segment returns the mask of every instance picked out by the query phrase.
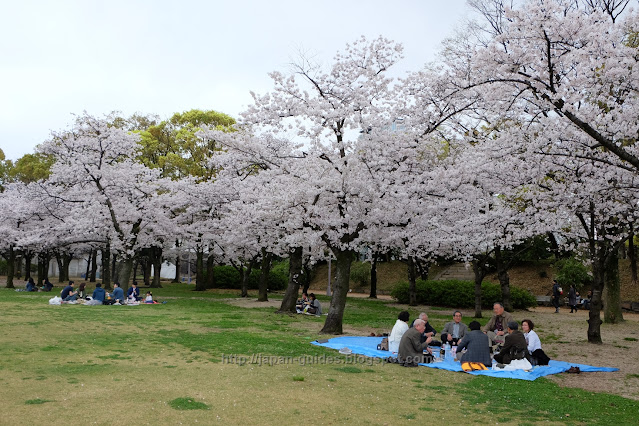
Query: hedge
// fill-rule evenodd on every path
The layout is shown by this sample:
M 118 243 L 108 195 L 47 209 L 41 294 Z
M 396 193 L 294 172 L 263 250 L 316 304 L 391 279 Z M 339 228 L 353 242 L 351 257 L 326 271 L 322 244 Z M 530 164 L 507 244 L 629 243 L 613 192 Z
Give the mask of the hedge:
M 417 303 L 422 305 L 439 306 L 458 308 L 475 308 L 475 284 L 471 281 L 449 280 L 442 281 L 422 280 L 416 280 Z M 511 301 L 514 309 L 525 309 L 536 305 L 536 297 L 529 292 L 516 287 L 511 287 Z M 490 310 L 495 302 L 501 302 L 501 291 L 499 285 L 483 281 L 482 286 L 482 308 Z M 405 304 L 409 303 L 409 283 L 400 281 L 391 292 L 391 296 L 401 303 Z
M 241 289 L 241 277 L 239 272 L 231 266 L 224 265 L 222 266 L 215 266 L 213 271 L 214 275 L 214 282 L 215 288 L 237 289 Z M 271 291 L 282 290 L 286 288 L 288 283 L 288 262 L 282 262 L 274 263 L 270 271 L 268 281 L 268 289 Z M 248 285 L 249 289 L 258 289 L 261 271 L 258 269 L 253 269 L 250 276 Z

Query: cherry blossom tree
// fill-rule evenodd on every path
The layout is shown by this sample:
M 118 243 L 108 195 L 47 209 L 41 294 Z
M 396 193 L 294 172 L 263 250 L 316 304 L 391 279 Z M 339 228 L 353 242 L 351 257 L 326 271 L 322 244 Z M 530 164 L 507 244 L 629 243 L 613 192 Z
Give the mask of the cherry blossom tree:
M 159 177 L 159 172 L 137 163 L 134 159 L 139 137 L 109 124 L 111 120 L 95 118 L 86 114 L 78 118 L 71 130 L 57 133 L 40 147 L 41 151 L 55 158 L 47 184 L 47 191 L 52 198 L 63 202 L 78 218 L 77 226 L 86 233 L 95 226 L 96 218 L 105 219 L 109 226 L 106 235 L 112 249 L 117 252 L 122 260 L 122 267 L 118 278 L 123 288 L 128 286 L 135 252 L 140 246 L 139 238 L 144 229 L 157 221 L 157 216 L 164 214 L 166 208 L 158 194 L 170 190 L 169 183 Z

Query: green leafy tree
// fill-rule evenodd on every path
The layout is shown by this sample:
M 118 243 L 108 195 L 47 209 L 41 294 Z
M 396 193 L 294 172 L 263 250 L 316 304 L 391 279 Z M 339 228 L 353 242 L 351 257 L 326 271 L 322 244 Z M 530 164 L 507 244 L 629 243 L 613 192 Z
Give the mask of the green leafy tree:
M 161 169 L 163 176 L 178 179 L 185 176 L 194 176 L 202 180 L 207 180 L 215 176 L 215 170 L 208 165 L 208 160 L 213 152 L 219 149 L 215 141 L 206 140 L 197 135 L 204 126 L 224 131 L 232 131 L 235 120 L 226 114 L 210 110 L 202 110 L 194 109 L 181 113 L 176 113 L 169 119 L 153 125 L 139 132 L 141 137 L 138 160 L 149 167 Z
M 35 154 L 26 154 L 15 162 L 14 166 L 9 171 L 10 180 L 16 180 L 25 183 L 31 183 L 49 178 L 51 166 L 54 164 L 54 157 L 39 153 Z

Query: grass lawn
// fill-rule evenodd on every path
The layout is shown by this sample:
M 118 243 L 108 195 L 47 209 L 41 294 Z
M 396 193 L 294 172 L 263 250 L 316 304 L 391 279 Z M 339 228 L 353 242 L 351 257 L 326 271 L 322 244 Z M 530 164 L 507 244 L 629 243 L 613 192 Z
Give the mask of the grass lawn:
M 168 301 L 163 305 L 118 306 L 47 305 L 52 294 L 31 294 L 0 288 L 0 424 L 212 424 L 333 424 L 350 423 L 367 424 L 448 423 L 463 424 L 565 424 L 636 424 L 639 402 L 620 397 L 560 387 L 545 378 L 530 382 L 479 377 L 427 368 L 404 368 L 361 357 L 356 363 L 335 351 L 308 344 L 318 338 L 324 317 L 276 315 L 273 308 L 241 308 L 227 303 L 227 298 L 237 296 L 237 292 L 192 292 L 182 283 L 153 291 L 156 299 Z M 349 331 L 367 334 L 373 329 L 392 327 L 398 311 L 383 301 L 349 299 L 344 324 Z M 430 312 L 431 323 L 438 329 L 451 317 L 448 309 Z M 333 362 L 309 362 L 315 359 Z

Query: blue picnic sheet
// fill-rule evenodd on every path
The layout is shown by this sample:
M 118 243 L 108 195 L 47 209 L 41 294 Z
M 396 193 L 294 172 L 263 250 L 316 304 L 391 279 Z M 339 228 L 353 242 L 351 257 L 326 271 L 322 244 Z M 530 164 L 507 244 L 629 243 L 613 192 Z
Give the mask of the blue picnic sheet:
M 494 370 L 490 369 L 477 371 L 468 372 L 469 374 L 505 378 L 527 380 L 531 381 L 544 376 L 561 373 L 568 370 L 572 366 L 578 366 L 582 372 L 609 372 L 618 371 L 618 368 L 604 367 L 599 367 L 581 364 L 551 360 L 549 366 L 535 366 L 531 371 L 515 370 Z M 377 345 L 381 342 L 382 337 L 343 336 L 329 339 L 326 343 L 320 343 L 316 341 L 310 343 L 312 344 L 339 350 L 343 348 L 347 348 L 351 350 L 352 354 L 361 355 L 374 358 L 386 358 L 397 355 L 386 351 L 377 350 Z M 419 364 L 422 366 L 452 371 L 463 371 L 459 362 L 455 362 L 451 360 L 441 360 L 443 361 L 426 364 Z

